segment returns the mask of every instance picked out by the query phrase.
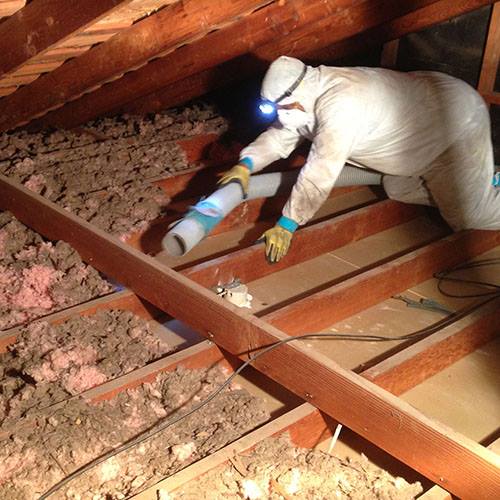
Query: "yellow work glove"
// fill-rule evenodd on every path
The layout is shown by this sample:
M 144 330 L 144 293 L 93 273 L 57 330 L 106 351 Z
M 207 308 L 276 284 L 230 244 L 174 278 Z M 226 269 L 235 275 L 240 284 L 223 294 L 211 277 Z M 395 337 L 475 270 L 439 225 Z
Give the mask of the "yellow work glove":
M 249 181 L 251 173 L 250 169 L 246 165 L 242 164 L 237 164 L 228 171 L 223 174 L 218 182 L 218 185 L 223 186 L 231 182 L 237 182 L 241 185 L 245 199 L 247 197 Z
M 292 220 L 286 217 L 282 216 L 274 227 L 268 230 L 262 235 L 260 239 L 265 239 L 266 247 L 266 251 L 265 249 L 267 259 L 270 263 L 274 263 L 280 261 L 280 259 L 286 255 L 289 249 L 293 235 L 293 233 L 296 229 L 298 225 Z

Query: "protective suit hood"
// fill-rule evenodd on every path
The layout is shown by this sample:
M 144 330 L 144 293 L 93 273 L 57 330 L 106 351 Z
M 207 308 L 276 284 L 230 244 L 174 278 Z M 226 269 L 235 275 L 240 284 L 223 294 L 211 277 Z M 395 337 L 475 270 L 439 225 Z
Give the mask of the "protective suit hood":
M 305 113 L 299 110 L 288 110 L 278 111 L 278 117 L 283 126 L 293 129 L 307 126 L 311 127 L 314 122 L 314 109 L 316 100 L 321 93 L 322 88 L 319 81 L 317 69 L 306 65 L 301 60 L 286 56 L 281 56 L 271 64 L 264 78 L 261 89 L 261 95 L 264 99 L 269 100 L 274 102 L 285 94 L 295 83 L 302 75 L 304 68 L 306 68 L 306 72 L 297 88 L 293 91 L 291 95 L 280 100 L 279 104 L 289 104 L 294 102 L 298 102 L 305 108 Z

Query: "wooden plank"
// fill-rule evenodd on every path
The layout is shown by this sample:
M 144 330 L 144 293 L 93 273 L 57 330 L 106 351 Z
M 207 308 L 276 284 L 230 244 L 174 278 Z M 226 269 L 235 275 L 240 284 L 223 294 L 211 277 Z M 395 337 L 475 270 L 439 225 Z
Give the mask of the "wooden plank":
M 0 3 L 0 17 L 10 16 L 16 12 L 24 7 L 26 3 L 26 0 L 2 0 Z
M 488 92 L 481 93 L 481 94 L 487 103 L 490 104 L 496 105 L 500 105 L 500 92 L 494 92 L 486 93 Z
M 337 41 L 352 35 L 395 16 L 399 12 L 404 13 L 437 0 L 421 0 L 389 6 L 385 1 L 307 0 L 291 0 L 285 3 L 276 2 L 258 11 L 237 23 L 212 33 L 163 57 L 152 62 L 140 69 L 123 76 L 120 80 L 111 84 L 68 104 L 63 110 L 59 110 L 46 119 L 43 125 L 70 128 L 111 111 L 120 112 L 120 105 L 156 91 L 170 84 L 252 51 L 252 56 L 262 61 L 269 61 L 273 58 L 262 57 L 260 46 L 270 42 L 277 43 L 277 32 L 285 40 L 286 48 L 281 53 L 289 53 L 289 48 L 295 45 L 296 41 L 288 42 L 295 32 L 300 40 L 304 37 L 304 29 L 309 36 L 316 31 L 316 25 L 327 19 L 330 26 L 335 24 L 335 30 L 328 30 Z
M 74 34 L 83 30 L 90 24 L 131 1 L 132 0 L 88 0 L 84 2 L 80 0 L 66 0 L 62 2 L 58 0 L 34 0 L 19 12 L 0 25 L 0 52 L 3 56 L 0 60 L 0 77 L 12 72 L 40 54 Z
M 452 495 L 447 491 L 437 485 L 436 485 L 419 497 L 419 500 L 453 500 Z M 496 453 L 500 450 L 500 439 L 498 439 L 487 447 Z
M 483 53 L 483 57 L 478 86 L 478 90 L 480 93 L 489 94 L 494 92 L 494 88 L 497 75 L 500 55 L 500 4 L 496 2 L 493 7 L 489 27 L 485 49 Z
M 499 492 L 500 476 L 500 457 L 446 427 L 429 419 L 409 405 L 361 377 L 343 369 L 326 357 L 296 342 L 283 344 L 253 362 L 255 367 L 299 396 L 312 402 L 317 407 L 458 496 L 478 498 L 496 498 Z M 140 253 L 38 195 L 0 175 L 0 208 L 11 211 L 19 220 L 49 238 L 65 240 L 75 248 L 85 261 L 127 286 L 150 302 L 216 342 L 221 347 L 242 358 L 259 347 L 286 340 L 287 336 L 278 329 L 222 300 L 209 291 L 151 258 Z
M 264 244 L 257 244 L 252 246 L 192 267 L 184 271 L 185 276 L 205 286 L 210 287 L 220 283 L 227 283 L 237 278 L 246 283 L 288 267 L 295 265 L 363 238 L 415 218 L 422 212 L 420 207 L 402 204 L 391 200 L 385 200 L 317 224 L 303 228 L 296 232 L 291 248 L 285 259 L 276 264 L 270 265 L 265 258 Z
M 319 331 L 326 327 L 372 306 L 429 278 L 435 273 L 471 259 L 500 244 L 500 231 L 481 231 L 477 230 L 457 233 L 390 261 L 294 303 L 271 314 L 267 319 L 275 326 L 290 334 Z
M 22 89 L 1 101 L 0 108 L 0 132 L 27 123 L 32 118 L 41 114 L 120 76 L 127 71 L 145 64 L 149 60 L 190 40 L 215 29 L 220 25 L 233 20 L 271 2 L 273 0 L 220 0 L 214 3 L 213 0 L 188 0 L 174 4 L 142 20 L 103 43 L 93 48 L 47 75 L 28 88 Z
M 39 75 L 28 75 L 24 76 L 8 76 L 0 80 L 0 85 L 4 87 L 8 87 L 14 85 L 25 85 L 30 83 L 34 81 L 39 78 Z
M 500 323 L 498 319 L 500 308 L 500 297 L 478 308 L 474 307 L 470 313 L 462 319 L 420 341 L 363 372 L 363 376 L 396 395 L 402 394 L 444 369 L 491 340 L 500 333 Z
M 16 91 L 17 90 L 17 86 L 13 86 L 9 87 L 0 87 L 0 96 L 3 96 L 8 95 Z
M 447 365 L 451 364 L 477 348 L 480 344 L 474 337 L 478 334 L 483 344 L 488 341 L 488 335 L 483 335 L 484 319 L 488 319 L 489 338 L 499 331 L 500 326 L 496 325 L 493 319 L 498 310 L 500 298 L 495 303 L 473 309 L 470 316 L 418 342 L 371 368 L 362 372 L 362 376 L 371 380 L 385 389 L 397 395 L 427 379 L 446 366 L 441 361 L 433 369 L 428 369 L 440 354 L 445 354 Z M 335 424 L 310 404 L 305 403 L 252 433 L 208 457 L 165 479 L 135 497 L 139 500 L 149 498 L 159 487 L 170 492 L 197 478 L 224 463 L 237 454 L 246 453 L 264 439 L 289 431 L 293 444 L 302 447 L 313 447 L 330 436 Z M 421 497 L 432 500 L 432 495 Z M 399 377 L 404 383 L 395 383 Z
M 73 57 L 77 57 L 87 50 L 85 47 L 81 48 L 64 48 L 56 47 L 48 50 L 42 54 L 37 57 L 36 60 L 39 63 L 55 61 L 65 61 Z
M 29 63 L 24 65 L 16 71 L 8 76 L 15 78 L 19 76 L 30 75 L 39 75 L 53 70 L 60 66 L 65 61 L 50 61 L 52 62 L 33 63 Z
M 120 80 L 98 90 L 71 103 L 69 108 L 47 117 L 46 125 L 55 125 L 68 128 L 115 109 L 122 104 L 159 89 L 182 78 L 209 68 L 229 59 L 245 53 L 257 46 L 276 38 L 277 33 L 285 33 L 317 20 L 333 10 L 351 6 L 352 1 L 346 0 L 292 0 L 285 3 L 275 2 L 263 8 L 233 24 L 210 34 L 150 63 L 137 71 L 126 74 Z M 232 40 L 229 45 L 226 40 Z
M 444 21 L 453 17 L 458 16 L 492 3 L 493 0 L 442 0 L 371 29 L 367 30 L 360 34 L 336 43 L 320 42 L 314 37 L 305 37 L 302 44 L 299 39 L 296 44 L 288 43 L 286 49 L 269 44 L 264 62 L 254 55 L 254 50 L 247 56 L 236 59 L 185 78 L 120 107 L 113 111 L 137 113 L 155 112 L 175 105 L 179 105 L 215 89 L 235 83 L 263 72 L 267 66 L 266 61 L 284 53 L 300 57 L 315 64 L 324 64 L 345 56 L 366 51 L 366 47 L 372 47 Z M 329 26 L 317 31 L 318 36 L 336 31 Z
M 365 51 L 367 47 L 377 46 L 391 40 L 397 39 L 407 34 L 421 30 L 475 10 L 495 2 L 495 0 L 486 1 L 450 0 L 440 0 L 428 6 L 366 31 L 352 38 L 333 45 L 311 51 L 307 55 L 307 59 L 329 61 Z
M 397 61 L 399 49 L 399 39 L 395 39 L 388 42 L 383 45 L 381 56 L 380 65 L 382 67 L 391 69 L 395 69 L 397 65 Z

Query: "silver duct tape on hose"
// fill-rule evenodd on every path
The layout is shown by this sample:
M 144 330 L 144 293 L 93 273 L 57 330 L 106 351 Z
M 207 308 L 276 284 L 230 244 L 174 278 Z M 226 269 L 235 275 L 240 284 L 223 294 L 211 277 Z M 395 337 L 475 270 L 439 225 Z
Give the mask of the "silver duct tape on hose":
M 198 204 L 166 234 L 162 241 L 163 248 L 172 256 L 181 256 L 186 254 L 195 246 L 225 217 L 244 200 L 242 190 L 238 183 L 230 183 L 216 191 Z M 250 178 L 247 200 L 272 197 L 278 194 L 289 194 L 296 180 L 300 170 L 256 175 Z M 343 169 L 336 182 L 334 187 L 341 187 L 357 185 L 381 185 L 381 175 L 364 169 L 347 165 Z

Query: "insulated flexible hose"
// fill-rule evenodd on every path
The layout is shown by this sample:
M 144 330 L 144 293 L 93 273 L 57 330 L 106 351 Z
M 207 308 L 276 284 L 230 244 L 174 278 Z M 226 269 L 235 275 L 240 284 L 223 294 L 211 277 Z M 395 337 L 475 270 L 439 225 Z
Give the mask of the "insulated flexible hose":
M 163 247 L 171 256 L 181 256 L 186 254 L 195 246 L 226 216 L 243 201 L 242 188 L 236 183 L 230 183 L 215 191 L 212 195 L 196 204 L 166 235 L 161 242 Z M 289 193 L 297 178 L 299 170 L 255 175 L 250 178 L 247 200 L 272 197 L 278 194 L 285 194 Z M 380 185 L 382 175 L 362 168 L 346 165 L 343 169 L 336 182 L 334 187 L 341 187 L 357 185 Z

